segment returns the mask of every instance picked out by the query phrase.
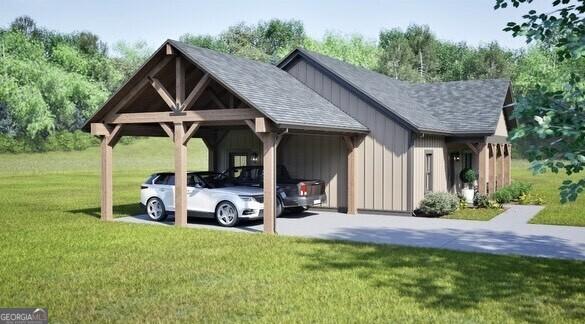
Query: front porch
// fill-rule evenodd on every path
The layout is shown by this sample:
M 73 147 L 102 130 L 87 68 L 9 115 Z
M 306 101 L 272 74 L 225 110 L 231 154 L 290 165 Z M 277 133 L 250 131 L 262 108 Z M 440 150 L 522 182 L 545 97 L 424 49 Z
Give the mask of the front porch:
M 464 186 L 459 176 L 460 172 L 466 168 L 470 168 L 474 170 L 477 176 L 477 188 L 480 193 L 486 195 L 490 195 L 504 186 L 511 184 L 511 146 L 506 137 L 500 136 L 487 136 L 489 137 L 467 138 L 447 138 L 446 143 L 447 148 L 448 190 L 455 193 L 459 193 Z

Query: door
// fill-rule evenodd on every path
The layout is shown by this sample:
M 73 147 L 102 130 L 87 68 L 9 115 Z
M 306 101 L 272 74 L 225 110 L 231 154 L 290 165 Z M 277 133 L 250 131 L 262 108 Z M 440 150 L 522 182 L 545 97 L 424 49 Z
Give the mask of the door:
M 175 203 L 174 199 L 175 195 L 175 188 L 174 186 L 175 182 L 175 178 L 174 174 L 169 174 L 166 178 L 165 185 L 162 185 L 160 190 L 161 192 L 161 199 L 162 199 L 166 209 L 174 211 L 175 209 Z
M 209 190 L 205 187 L 205 183 L 199 176 L 194 174 L 190 174 L 187 178 L 187 208 L 189 211 L 204 212 L 214 212 L 214 206 L 211 206 L 211 201 L 207 191 Z

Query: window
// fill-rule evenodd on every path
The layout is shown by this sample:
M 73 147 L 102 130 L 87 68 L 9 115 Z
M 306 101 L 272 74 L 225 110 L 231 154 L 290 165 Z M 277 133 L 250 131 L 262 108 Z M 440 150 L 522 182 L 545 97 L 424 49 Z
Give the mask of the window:
M 424 173 L 425 181 L 424 183 L 425 193 L 430 192 L 433 190 L 433 185 L 432 181 L 433 175 L 433 155 L 432 151 L 427 151 L 429 152 L 425 152 Z

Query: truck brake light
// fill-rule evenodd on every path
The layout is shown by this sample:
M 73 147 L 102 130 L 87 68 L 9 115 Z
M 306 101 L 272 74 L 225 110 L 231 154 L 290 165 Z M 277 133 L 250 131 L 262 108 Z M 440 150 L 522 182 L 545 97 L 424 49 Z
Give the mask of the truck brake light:
M 299 195 L 302 196 L 306 196 L 307 194 L 307 184 L 303 182 L 299 183 Z

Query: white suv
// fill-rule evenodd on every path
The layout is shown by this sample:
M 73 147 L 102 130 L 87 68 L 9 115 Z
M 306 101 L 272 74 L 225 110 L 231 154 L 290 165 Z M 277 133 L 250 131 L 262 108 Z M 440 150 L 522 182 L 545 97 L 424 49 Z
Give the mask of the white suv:
M 214 180 L 219 174 L 211 172 L 188 172 L 187 177 L 187 209 L 190 216 L 194 216 L 211 218 L 215 217 L 220 225 L 230 227 L 236 225 L 240 219 L 257 219 L 263 217 L 263 190 L 257 187 L 241 186 L 225 186 Z M 174 201 L 174 173 L 155 173 L 149 177 L 141 187 L 141 203 L 145 208 L 147 214 L 152 220 L 159 221 L 165 220 L 169 212 L 174 212 L 175 208 Z M 277 198 L 277 216 L 282 212 L 282 203 Z

